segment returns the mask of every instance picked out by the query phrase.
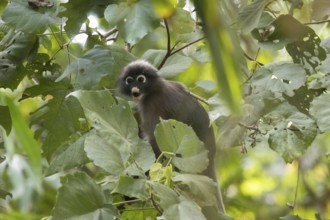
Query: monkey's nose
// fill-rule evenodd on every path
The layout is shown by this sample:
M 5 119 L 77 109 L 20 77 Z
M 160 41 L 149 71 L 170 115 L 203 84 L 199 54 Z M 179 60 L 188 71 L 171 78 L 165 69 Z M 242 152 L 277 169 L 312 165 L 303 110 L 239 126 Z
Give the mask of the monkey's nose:
M 139 100 L 141 97 L 142 99 L 142 93 L 141 93 L 139 88 L 135 87 L 133 87 L 131 91 L 133 98 Z

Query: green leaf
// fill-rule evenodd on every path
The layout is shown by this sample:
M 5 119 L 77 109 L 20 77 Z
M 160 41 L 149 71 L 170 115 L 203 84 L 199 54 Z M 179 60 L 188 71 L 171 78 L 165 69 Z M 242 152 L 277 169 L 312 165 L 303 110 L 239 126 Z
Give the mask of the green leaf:
M 111 4 L 107 6 L 106 10 L 104 11 L 104 15 L 109 24 L 114 26 L 126 18 L 130 12 L 130 8 L 127 3 L 123 2 L 125 3 L 113 4 Z
M 164 211 L 162 216 L 164 219 L 179 220 L 189 219 L 192 220 L 206 220 L 205 216 L 202 213 L 200 207 L 197 206 L 196 203 L 186 199 L 184 196 L 179 195 L 173 190 L 161 184 L 155 182 L 151 184 L 153 188 L 155 192 L 154 192 L 160 200 L 159 205 L 160 203 L 160 205 Z
M 0 49 L 2 42 L 6 47 L 3 48 L 3 51 L 0 52 L 0 87 L 15 89 L 24 77 L 26 73 L 26 71 L 22 64 L 23 61 L 29 57 L 34 50 L 34 46 L 37 42 L 37 38 L 34 36 L 29 34 L 17 33 L 10 31 L 4 37 L 11 41 L 2 40 L 0 44 Z
M 181 170 L 185 172 L 194 173 L 199 173 L 206 169 L 208 165 L 208 152 L 191 127 L 183 123 L 173 120 L 161 120 L 159 124 L 156 127 L 155 132 L 155 136 L 157 143 L 159 147 L 162 152 L 169 152 L 174 154 L 173 161 L 174 166 Z M 198 163 L 195 162 L 198 161 Z
M 61 171 L 65 171 L 67 170 L 86 163 L 89 161 L 84 150 L 85 136 L 82 136 L 75 141 L 76 142 L 66 144 L 63 148 L 65 148 L 62 152 L 56 155 L 55 156 L 46 170 L 45 175 L 48 176 Z
M 307 219 L 299 217 L 298 215 L 290 215 L 292 214 L 285 216 L 284 217 L 280 217 L 281 220 L 307 220 Z
M 259 20 L 266 6 L 271 0 L 256 0 L 250 4 L 242 8 L 242 9 L 239 14 L 239 18 L 240 22 L 241 30 L 246 33 L 251 31 L 255 28 L 256 28 L 259 22 Z
M 214 81 L 208 80 L 201 80 L 203 81 L 198 81 L 194 84 L 197 84 L 195 85 L 205 90 L 211 92 L 209 91 L 213 91 L 216 87 L 216 83 L 215 85 Z
M 256 71 L 251 80 L 251 86 L 254 93 L 262 93 L 266 91 L 271 91 L 277 96 L 282 96 L 283 93 L 289 96 L 294 96 L 294 90 L 296 90 L 305 84 L 306 72 L 303 67 L 297 64 L 293 64 L 280 62 L 281 63 L 275 63 L 267 65 L 263 67 Z
M 135 59 L 132 55 L 123 49 L 119 47 L 113 46 L 96 46 L 87 52 L 80 58 L 78 58 L 76 62 L 68 66 L 65 70 L 61 77 L 56 80 L 58 81 L 62 80 L 70 75 L 73 75 L 73 84 L 76 89 L 96 89 L 100 88 L 107 87 L 113 88 L 121 71 L 127 64 Z
M 190 33 L 194 31 L 195 23 L 195 22 L 191 16 L 191 13 L 188 11 L 183 9 L 177 8 L 175 14 L 168 19 L 170 29 L 171 33 L 179 34 Z
M 310 110 L 310 114 L 315 118 L 318 126 L 321 132 L 329 132 L 330 130 L 330 94 L 323 94 L 318 97 L 314 98 L 314 99 L 311 104 Z
M 157 219 L 157 214 L 158 214 L 157 210 L 152 207 L 151 207 L 144 205 L 125 205 L 125 207 L 126 209 L 122 212 L 121 217 L 126 220 L 146 220 Z
M 150 197 L 149 193 L 147 189 L 146 180 L 144 179 L 134 179 L 133 177 L 127 176 L 120 176 L 118 183 L 117 181 L 117 185 L 115 188 L 112 192 L 113 193 L 120 193 L 120 194 L 135 198 L 141 199 L 142 200 L 146 200 Z
M 10 114 L 8 106 L 1 106 L 0 104 L 0 116 L 1 114 L 0 120 L 0 124 L 5 130 L 7 134 L 8 136 L 10 132 L 12 127 L 12 123 Z
M 163 66 L 159 71 L 160 75 L 163 77 L 173 77 L 182 72 L 188 68 L 189 68 L 192 62 L 192 59 L 177 53 L 169 57 Z M 163 50 L 156 50 L 150 49 L 152 50 L 148 50 L 143 54 L 142 59 L 148 60 L 151 63 L 155 66 L 159 66 L 161 62 L 164 58 L 166 55 L 167 51 Z
M 105 16 L 109 23 L 116 23 L 118 27 L 120 33 L 123 34 L 125 41 L 131 45 L 134 45 L 146 35 L 151 32 L 160 25 L 160 20 L 155 14 L 150 0 L 139 0 L 132 4 L 124 5 L 126 4 L 112 5 L 108 6 L 106 11 Z M 113 13 L 112 15 L 109 13 Z
M 148 170 L 155 159 L 151 146 L 147 143 L 141 140 L 138 136 L 138 127 L 128 104 L 123 102 L 115 104 L 112 94 L 108 91 L 77 91 L 71 94 L 78 98 L 84 109 L 86 115 L 94 130 L 90 131 L 85 140 L 85 151 L 87 152 L 87 156 L 98 166 L 112 174 L 119 175 L 127 172 L 133 175 L 144 175 L 144 172 Z
M 285 161 L 290 163 L 294 160 L 297 159 L 303 155 L 316 137 L 317 131 L 316 125 L 314 121 L 306 115 L 299 112 L 295 112 L 287 117 L 279 121 L 269 133 L 269 137 L 268 141 L 270 148 L 277 152 L 282 156 Z M 288 114 L 286 110 L 282 110 L 287 114 Z
M 57 220 L 67 219 L 74 220 L 85 220 L 96 219 L 100 220 L 115 219 L 119 217 L 119 213 L 117 209 L 111 205 L 106 203 L 106 199 L 100 187 L 96 184 L 92 178 L 83 173 L 77 173 L 73 175 L 67 175 L 60 180 L 62 185 L 58 192 L 56 203 L 54 208 L 52 212 L 52 219 Z
M 173 181 L 180 190 L 185 193 L 186 196 L 192 198 L 200 207 L 209 206 L 215 206 L 216 208 L 216 197 L 215 197 L 217 189 L 217 185 L 213 180 L 208 177 L 200 175 L 188 174 L 176 174 L 172 179 Z
M 57 8 L 55 3 L 53 7 L 40 9 L 41 10 L 36 10 L 29 6 L 27 1 L 16 0 L 12 0 L 6 8 L 3 13 L 2 18 L 8 25 L 15 27 L 15 29 L 28 33 L 42 33 L 48 25 L 58 24 L 62 23 L 60 19 L 56 17 L 56 12 Z
M 203 24 L 203 29 L 207 40 L 208 40 L 210 52 L 213 61 L 212 63 L 215 69 L 215 74 L 218 84 L 221 89 L 221 94 L 223 99 L 233 113 L 240 114 L 241 109 L 242 95 L 241 89 L 243 74 L 248 72 L 245 59 L 242 50 L 239 46 L 239 40 L 236 34 L 228 28 L 224 21 L 227 20 L 224 16 L 219 7 L 214 7 L 219 3 L 215 0 L 202 1 L 196 0 L 194 2 L 196 10 Z
M 0 103 L 4 103 L 8 107 L 11 118 L 12 126 L 13 137 L 16 138 L 10 143 L 16 142 L 15 145 L 19 146 L 18 149 L 8 149 L 8 151 L 22 153 L 26 155 L 31 166 L 27 169 L 32 169 L 26 174 L 32 181 L 33 185 L 37 190 L 41 190 L 42 165 L 41 162 L 41 147 L 39 142 L 34 139 L 34 134 L 30 128 L 26 119 L 23 115 L 15 100 L 14 96 L 10 93 L 4 90 L 0 90 Z M 10 145 L 10 147 L 14 147 L 11 143 Z
M 98 1 L 92 0 L 71 0 L 66 3 L 62 4 L 65 8 L 65 9 L 67 9 L 60 13 L 59 14 L 60 17 L 66 17 L 67 19 L 66 24 L 64 28 L 67 34 L 71 37 L 79 33 L 80 29 L 82 25 L 87 19 L 88 14 L 92 11 L 93 7 L 97 5 L 101 1 L 97 0 Z M 74 13 L 72 12 L 76 12 L 79 7 L 79 13 Z
M 24 92 L 33 96 L 38 94 L 53 95 L 53 99 L 49 100 L 47 104 L 44 105 L 32 114 L 31 121 L 32 124 L 38 124 L 42 123 L 43 126 L 39 128 L 36 132 L 38 135 L 43 137 L 43 143 L 42 147 L 45 155 L 49 160 L 60 145 L 69 140 L 71 135 L 75 134 L 79 130 L 83 131 L 87 129 L 87 125 L 81 122 L 86 119 L 85 118 L 82 107 L 76 98 L 72 97 L 65 97 L 67 93 L 67 89 L 64 83 L 59 83 L 43 82 L 45 83 L 29 88 Z
M 208 112 L 210 119 L 211 123 L 221 117 L 226 117 L 230 116 L 230 112 L 231 113 L 227 106 L 225 104 L 220 97 L 219 94 L 214 95 L 214 96 L 207 100 L 209 104 L 210 108 L 209 112 Z

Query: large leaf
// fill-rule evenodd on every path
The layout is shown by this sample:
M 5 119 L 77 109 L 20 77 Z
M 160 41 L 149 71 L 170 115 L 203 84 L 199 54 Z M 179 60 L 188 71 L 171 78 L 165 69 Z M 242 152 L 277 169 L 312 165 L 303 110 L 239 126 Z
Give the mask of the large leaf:
M 257 0 L 242 8 L 239 14 L 240 23 L 241 29 L 243 32 L 249 32 L 255 28 L 256 28 L 259 22 L 259 20 L 266 6 L 271 0 Z
M 280 114 L 288 114 L 289 116 L 281 119 L 274 127 L 269 133 L 269 137 L 268 141 L 270 148 L 279 153 L 283 158 L 287 162 L 291 162 L 296 159 L 303 155 L 311 144 L 316 136 L 317 132 L 316 125 L 314 121 L 306 115 L 299 112 L 292 113 L 288 113 L 286 109 L 280 109 L 277 111 L 284 111 Z
M 112 193 L 118 193 L 134 198 L 138 198 L 142 200 L 147 200 L 150 196 L 148 191 L 147 188 L 146 180 L 144 179 L 134 179 L 133 177 L 127 176 L 120 176 L 119 181 L 118 181 L 116 186 Z
M 48 102 L 32 114 L 31 120 L 32 124 L 40 125 L 36 132 L 37 136 L 43 137 L 43 143 L 42 147 L 45 155 L 49 160 L 53 153 L 65 142 L 69 140 L 71 135 L 76 133 L 79 130 L 83 131 L 87 129 L 87 124 L 83 123 L 85 116 L 78 100 L 73 97 L 66 97 L 67 93 L 67 86 L 65 82 L 55 83 L 48 81 L 43 81 L 43 83 L 25 90 L 25 94 L 29 96 L 44 95 L 50 95 L 53 97 Z
M 114 46 L 96 46 L 83 55 L 82 57 L 78 58 L 76 62 L 68 66 L 62 75 L 58 80 L 59 81 L 69 76 L 69 75 L 73 75 L 73 84 L 76 89 L 93 89 L 105 87 L 114 87 L 118 77 L 122 69 L 130 62 L 134 60 L 134 57 L 122 48 Z
M 206 220 L 206 218 L 202 213 L 200 207 L 197 206 L 197 204 L 187 199 L 183 196 L 179 195 L 173 190 L 170 188 L 166 187 L 166 186 L 156 182 L 152 183 L 152 185 L 153 190 L 154 189 L 157 196 L 160 200 L 159 204 L 163 209 L 164 211 L 162 216 L 164 219 L 177 220 L 183 220 L 187 219 L 194 220 Z
M 302 66 L 296 64 L 284 63 L 276 63 L 267 65 L 263 67 L 256 71 L 251 80 L 251 85 L 254 93 L 262 93 L 266 91 L 271 91 L 277 96 L 282 96 L 283 93 L 289 96 L 294 96 L 294 91 L 303 86 L 305 82 L 306 72 Z
M 150 0 L 140 0 L 130 4 L 120 4 L 117 6 L 113 5 L 109 5 L 105 12 L 105 18 L 111 23 L 117 23 L 118 28 L 120 33 L 124 35 L 125 41 L 131 45 L 135 44 L 140 40 L 147 34 L 151 32 L 160 25 L 160 21 L 158 17 L 154 13 L 154 11 Z M 116 19 L 113 17 L 117 15 Z
M 90 131 L 85 140 L 85 151 L 87 152 L 87 156 L 98 166 L 110 173 L 117 175 L 119 175 L 126 172 L 132 175 L 144 175 L 144 172 L 147 171 L 155 159 L 151 146 L 147 143 L 141 140 L 138 136 L 138 127 L 128 104 L 126 103 L 115 104 L 112 94 L 108 91 L 78 91 L 71 94 L 79 99 L 90 122 L 94 128 L 94 130 Z
M 330 94 L 324 94 L 320 96 L 316 98 L 315 98 L 311 104 L 310 110 L 310 114 L 315 118 L 320 131 L 325 132 L 329 132 L 330 130 Z
M 241 82 L 243 74 L 247 72 L 246 61 L 243 55 L 242 49 L 239 46 L 239 40 L 236 34 L 231 30 L 226 28 L 227 25 L 224 23 L 226 19 L 218 6 L 219 1 L 215 0 L 202 1 L 196 0 L 194 2 L 196 10 L 203 23 L 203 29 L 209 44 L 210 53 L 213 59 L 213 63 L 215 70 L 218 84 L 222 92 L 221 94 L 224 101 L 234 113 L 239 113 L 241 109 L 241 101 L 242 97 L 241 88 Z
M 25 34 L 20 32 L 16 33 L 11 29 L 1 41 L 0 45 L 0 87 L 15 89 L 20 82 L 23 78 L 25 76 L 26 72 L 22 64 L 22 62 L 30 56 L 34 52 L 36 48 L 34 47 L 38 42 L 36 37 L 30 34 Z
M 195 23 L 195 19 L 194 21 L 192 17 L 190 12 L 183 9 L 178 8 L 175 13 L 169 20 L 169 24 L 171 33 L 179 34 L 190 33 L 194 31 Z
M 62 186 L 58 191 L 57 200 L 54 208 L 52 212 L 52 219 L 57 220 L 67 219 L 74 220 L 86 220 L 95 219 L 102 220 L 115 219 L 119 217 L 119 213 L 117 209 L 110 204 L 106 204 L 106 199 L 100 187 L 96 184 L 92 178 L 83 173 L 77 173 L 74 175 L 69 175 L 62 178 L 61 181 Z
M 163 77 L 173 77 L 182 72 L 186 69 L 191 65 L 192 61 L 190 58 L 176 53 L 176 54 L 173 55 L 169 57 L 163 66 L 159 71 L 160 75 Z M 156 50 L 150 49 L 152 50 L 148 50 L 143 54 L 142 59 L 148 60 L 151 63 L 157 67 L 162 61 L 166 55 L 167 51 L 163 50 Z
M 172 179 L 175 184 L 176 182 L 176 186 L 180 188 L 181 191 L 185 193 L 188 197 L 192 198 L 200 207 L 207 206 L 216 206 L 216 197 L 215 197 L 217 189 L 217 184 L 211 179 L 207 177 L 202 175 L 186 174 L 176 174 Z
M 65 10 L 59 14 L 59 16 L 68 18 L 67 19 L 66 24 L 64 28 L 67 34 L 71 37 L 79 33 L 80 29 L 82 25 L 86 20 L 88 16 L 94 9 L 94 7 L 101 7 L 109 2 L 110 1 L 104 0 L 70 0 L 63 4 L 66 10 Z M 80 13 L 76 13 L 78 8 Z
M 45 173 L 47 175 L 51 175 L 58 172 L 67 170 L 75 167 L 79 165 L 87 163 L 89 161 L 84 150 L 85 135 L 80 137 L 75 142 L 66 144 L 67 145 L 63 146 L 64 150 L 55 156 L 51 162 Z
M 34 9 L 30 6 L 29 7 L 28 1 L 12 0 L 6 8 L 3 13 L 2 18 L 8 25 L 15 27 L 15 29 L 20 30 L 27 33 L 39 33 L 44 31 L 47 26 L 54 24 L 60 24 L 60 19 L 56 17 L 56 3 L 51 7 L 43 8 L 38 10 Z
M 21 153 L 27 156 L 30 166 L 23 168 L 25 170 L 27 177 L 27 181 L 32 180 L 33 185 L 37 190 L 41 190 L 42 165 L 41 162 L 41 147 L 39 142 L 35 140 L 34 135 L 28 124 L 27 120 L 23 115 L 13 95 L 10 93 L 0 89 L 0 103 L 4 103 L 8 108 L 10 114 L 12 126 L 11 134 L 15 134 L 8 138 L 12 138 L 14 140 L 7 141 L 11 144 L 5 144 L 8 153 Z
M 173 159 L 173 163 L 176 167 L 185 172 L 194 173 L 199 173 L 206 169 L 208 165 L 208 152 L 202 143 L 196 135 L 192 128 L 185 124 L 174 120 L 161 120 L 159 124 L 156 127 L 155 132 L 155 136 L 157 143 L 159 147 L 162 152 L 169 152 L 174 154 Z

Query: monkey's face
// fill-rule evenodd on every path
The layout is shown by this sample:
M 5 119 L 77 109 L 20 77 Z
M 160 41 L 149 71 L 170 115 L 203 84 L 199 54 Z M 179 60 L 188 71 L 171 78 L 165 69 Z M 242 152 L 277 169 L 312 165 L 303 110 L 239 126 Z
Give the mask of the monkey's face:
M 118 82 L 119 90 L 122 94 L 130 97 L 136 101 L 140 101 L 146 96 L 152 92 L 157 87 L 157 83 L 160 78 L 157 73 L 157 69 L 150 64 L 144 61 L 136 61 L 126 66 L 121 75 Z

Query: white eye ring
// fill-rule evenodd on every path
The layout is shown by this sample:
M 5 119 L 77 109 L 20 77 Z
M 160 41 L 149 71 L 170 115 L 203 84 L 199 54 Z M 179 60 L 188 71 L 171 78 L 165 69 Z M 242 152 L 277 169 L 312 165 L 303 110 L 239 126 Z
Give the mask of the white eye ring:
M 127 85 L 133 82 L 134 81 L 133 77 L 129 76 L 125 79 L 126 86 Z
M 146 79 L 145 75 L 141 75 L 143 74 L 140 75 L 136 77 L 138 78 L 136 78 L 138 82 L 143 83 L 147 82 L 146 81 Z

